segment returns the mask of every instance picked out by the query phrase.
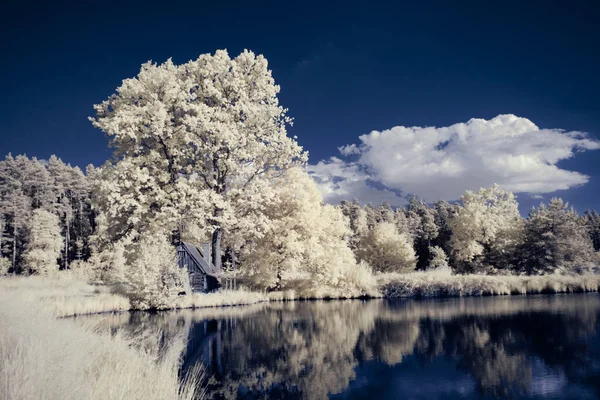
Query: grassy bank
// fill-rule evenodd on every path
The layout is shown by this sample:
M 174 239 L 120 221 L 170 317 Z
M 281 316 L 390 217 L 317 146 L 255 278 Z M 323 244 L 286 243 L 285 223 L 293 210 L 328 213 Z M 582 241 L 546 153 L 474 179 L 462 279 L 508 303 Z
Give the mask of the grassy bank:
M 502 295 L 522 295 L 526 294 L 598 292 L 600 285 L 600 275 L 555 275 L 533 276 L 497 276 L 475 275 L 450 275 L 420 272 L 406 274 L 390 274 L 379 276 L 378 285 L 383 296 L 387 298 L 420 297 L 452 297 Z
M 0 382 L 0 398 L 13 400 L 44 399 L 108 399 L 191 399 L 202 397 L 198 383 L 200 377 L 197 371 L 188 379 L 184 379 L 182 385 L 178 375 L 180 353 L 184 343 L 173 343 L 172 350 L 161 356 L 139 343 L 120 336 L 113 336 L 87 328 L 72 319 L 58 319 L 51 309 L 56 306 L 43 300 L 60 293 L 59 298 L 67 298 L 65 291 L 77 297 L 90 289 L 83 285 L 68 288 L 40 290 L 41 297 L 28 290 L 0 290 Z M 104 294 L 90 293 L 90 297 L 96 298 L 94 308 L 100 310 L 104 305 L 112 308 L 117 304 L 103 301 Z M 19 283 L 15 281 L 1 284 L 3 289 Z
M 350 292 L 336 289 L 312 288 L 308 286 L 276 292 L 256 292 L 245 290 L 223 290 L 207 294 L 199 293 L 174 298 L 171 309 L 195 309 L 236 306 L 278 301 L 365 298 L 453 297 L 553 293 L 598 292 L 600 287 L 600 275 L 564 275 L 518 276 L 456 275 L 427 272 L 415 272 L 407 274 L 382 274 L 377 276 L 377 286 L 366 292 Z M 15 294 L 26 301 L 35 303 L 58 318 L 85 314 L 128 311 L 132 308 L 127 297 L 119 293 L 118 288 L 101 285 L 89 284 L 65 274 L 59 279 L 35 277 L 23 277 L 0 279 L 0 291 Z

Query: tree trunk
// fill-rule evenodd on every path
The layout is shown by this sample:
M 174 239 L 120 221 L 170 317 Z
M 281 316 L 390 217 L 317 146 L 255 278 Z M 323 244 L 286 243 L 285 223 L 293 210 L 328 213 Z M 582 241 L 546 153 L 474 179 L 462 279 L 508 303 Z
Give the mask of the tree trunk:
M 211 250 L 212 254 L 212 262 L 215 267 L 220 270 L 222 268 L 221 245 L 222 235 L 222 231 L 220 227 L 217 227 L 214 231 L 212 237 L 212 246 Z
M 13 243 L 12 260 L 13 274 L 16 273 L 16 252 L 17 236 L 17 232 L 18 226 L 16 225 L 14 225 L 13 230 L 14 228 L 13 237 Z
M 212 237 L 211 256 L 213 265 L 219 270 L 223 269 L 222 268 L 222 253 L 221 249 L 222 235 L 222 231 L 219 219 L 222 215 L 223 210 L 215 207 L 214 213 L 215 223 L 217 226 L 213 232 Z
M 68 259 L 68 249 L 70 237 L 70 233 L 69 222 L 67 215 L 65 218 L 66 222 L 65 241 L 65 247 L 64 252 L 65 250 L 64 257 L 65 257 L 64 262 L 64 269 L 67 270 L 69 266 Z

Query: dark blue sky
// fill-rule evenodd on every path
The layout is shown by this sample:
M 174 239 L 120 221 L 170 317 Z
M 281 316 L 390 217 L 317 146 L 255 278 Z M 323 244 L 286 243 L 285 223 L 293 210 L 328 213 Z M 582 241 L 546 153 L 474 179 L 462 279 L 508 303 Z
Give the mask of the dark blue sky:
M 599 9 L 591 2 L 416 2 L 391 6 L 375 2 L 304 2 L 296 6 L 285 2 L 109 2 L 36 2 L 5 0 L 0 7 L 0 75 L 3 83 L 0 92 L 0 153 L 25 154 L 45 158 L 54 153 L 74 165 L 101 164 L 110 154 L 105 137 L 86 120 L 93 114 L 92 106 L 108 97 L 124 78 L 135 76 L 141 64 L 150 59 L 160 63 L 170 57 L 178 64 L 224 47 L 234 56 L 246 47 L 267 57 L 277 83 L 282 87 L 280 98 L 296 121 L 291 131 L 310 152 L 312 163 L 337 154 L 337 146 L 357 142 L 358 135 L 399 125 L 444 126 L 476 117 L 489 119 L 499 114 L 509 113 L 528 118 L 541 127 L 584 131 L 600 138 L 600 48 Z M 587 152 L 558 165 L 592 176 L 588 184 L 561 194 L 581 210 L 600 207 L 597 191 L 600 175 L 599 153 Z

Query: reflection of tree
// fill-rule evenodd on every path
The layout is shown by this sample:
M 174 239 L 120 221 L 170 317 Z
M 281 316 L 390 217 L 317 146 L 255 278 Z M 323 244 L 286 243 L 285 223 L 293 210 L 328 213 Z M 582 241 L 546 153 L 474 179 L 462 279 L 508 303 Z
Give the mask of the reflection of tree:
M 459 359 L 459 365 L 469 370 L 484 393 L 499 397 L 509 396 L 512 392 L 525 392 L 530 385 L 532 372 L 525 354 L 514 350 L 512 343 L 512 333 L 509 329 L 502 332 L 499 336 L 493 337 L 488 329 L 481 323 L 471 322 L 467 320 L 455 324 L 450 322 L 446 330 L 447 341 L 444 347 L 451 356 Z
M 532 313 L 525 312 L 497 317 L 458 317 L 446 322 L 427 319 L 421 322 L 421 334 L 417 342 L 415 353 L 424 359 L 430 359 L 442 354 L 458 360 L 460 366 L 471 373 L 483 393 L 497 397 L 509 397 L 514 393 L 526 392 L 531 384 L 532 373 L 531 358 L 536 357 L 542 360 L 548 366 L 565 370 L 581 365 L 586 356 L 588 348 L 584 339 L 595 331 L 596 313 L 587 312 L 554 314 L 540 312 Z
M 377 359 L 391 366 L 400 363 L 404 357 L 413 353 L 413 349 L 416 341 L 419 336 L 419 326 L 417 322 L 413 321 L 399 321 L 381 320 L 377 319 L 373 329 L 365 335 L 362 335 L 359 341 L 357 352 L 359 360 L 364 360 Z
M 280 304 L 278 308 L 252 318 L 238 321 L 234 329 L 223 333 L 223 363 L 227 372 L 218 383 L 215 391 L 224 398 L 236 398 L 240 392 L 246 398 L 291 398 L 326 399 L 329 393 L 337 393 L 343 391 L 354 376 L 354 369 L 357 363 L 353 354 L 360 334 L 372 330 L 377 311 L 382 303 L 376 302 L 357 303 L 358 302 L 329 302 Z
M 188 337 L 188 343 L 185 355 L 184 371 L 199 361 L 205 364 L 211 377 L 208 384 L 213 397 L 218 399 L 259 398 L 325 399 L 331 394 L 343 392 L 354 378 L 356 366 L 371 359 L 392 366 L 413 355 L 425 363 L 434 362 L 441 356 L 454 360 L 474 378 L 481 393 L 497 397 L 507 397 L 528 391 L 531 386 L 533 359 L 537 360 L 579 382 L 587 379 L 592 387 L 598 387 L 594 378 L 599 372 L 591 368 L 588 336 L 595 332 L 600 301 L 594 296 L 551 297 L 541 296 L 527 298 L 463 299 L 389 302 L 381 301 L 346 301 L 275 303 L 245 307 L 152 314 L 136 313 L 105 317 L 102 324 L 129 336 L 148 337 L 147 346 L 167 350 L 172 337 Z

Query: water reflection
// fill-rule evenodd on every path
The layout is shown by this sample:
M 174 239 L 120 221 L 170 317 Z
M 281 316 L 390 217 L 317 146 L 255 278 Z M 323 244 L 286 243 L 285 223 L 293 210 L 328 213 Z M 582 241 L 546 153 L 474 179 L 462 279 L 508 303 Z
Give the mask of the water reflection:
M 419 301 L 344 301 L 277 303 L 244 307 L 149 314 L 125 314 L 93 319 L 94 323 L 133 335 L 152 337 L 148 332 L 162 331 L 161 339 L 154 346 L 166 346 L 174 336 L 182 336 L 187 340 L 183 368 L 184 372 L 200 361 L 206 365 L 210 376 L 207 383 L 210 395 L 216 399 L 272 399 L 443 398 L 595 398 L 600 395 L 600 347 L 597 321 L 600 310 L 600 298 L 596 295 L 566 295 L 492 298 L 473 298 Z

